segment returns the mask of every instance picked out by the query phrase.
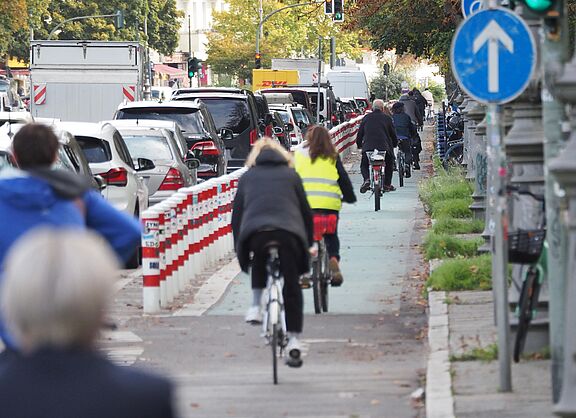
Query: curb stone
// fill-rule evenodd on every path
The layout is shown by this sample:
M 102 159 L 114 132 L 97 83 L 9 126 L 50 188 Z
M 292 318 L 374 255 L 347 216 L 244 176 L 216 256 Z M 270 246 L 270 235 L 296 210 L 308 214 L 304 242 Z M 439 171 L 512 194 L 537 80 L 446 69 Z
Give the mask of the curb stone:
M 427 418 L 454 418 L 454 400 L 452 392 L 452 377 L 450 372 L 449 345 L 448 307 L 445 301 L 446 297 L 446 292 L 442 291 L 430 291 L 428 296 L 429 310 L 429 323 L 428 332 L 429 354 L 427 366 L 426 385 L 426 414 Z

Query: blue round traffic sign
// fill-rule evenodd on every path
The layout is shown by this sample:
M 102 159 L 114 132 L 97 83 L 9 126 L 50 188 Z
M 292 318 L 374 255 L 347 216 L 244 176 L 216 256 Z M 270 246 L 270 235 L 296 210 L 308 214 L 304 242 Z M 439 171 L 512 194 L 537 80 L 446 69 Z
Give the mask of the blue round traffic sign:
M 535 42 L 529 28 L 523 20 L 508 9 L 498 8 L 479 11 L 473 14 L 460 25 L 453 39 L 451 51 L 451 63 L 453 72 L 459 84 L 466 93 L 478 101 L 485 103 L 505 103 L 512 100 L 522 93 L 529 83 L 533 73 L 536 61 L 536 53 Z
M 464 18 L 466 18 L 472 14 L 481 10 L 484 8 L 484 4 L 483 0 L 462 0 L 462 13 Z

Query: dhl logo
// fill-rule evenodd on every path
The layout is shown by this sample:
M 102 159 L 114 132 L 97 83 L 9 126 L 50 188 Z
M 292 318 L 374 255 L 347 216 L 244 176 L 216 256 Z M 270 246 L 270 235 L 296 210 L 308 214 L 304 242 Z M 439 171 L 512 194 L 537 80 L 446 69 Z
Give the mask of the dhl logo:
M 265 87 L 271 87 L 287 85 L 288 84 L 287 81 L 281 81 L 269 80 L 266 80 L 262 81 L 262 86 Z

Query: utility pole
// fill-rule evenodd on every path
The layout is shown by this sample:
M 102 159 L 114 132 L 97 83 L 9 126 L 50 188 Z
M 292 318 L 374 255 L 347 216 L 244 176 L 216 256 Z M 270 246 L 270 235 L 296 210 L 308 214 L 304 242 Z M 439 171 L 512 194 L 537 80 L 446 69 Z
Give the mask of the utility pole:
M 330 66 L 331 70 L 335 65 L 336 61 L 336 40 L 334 36 L 333 35 L 330 39 Z
M 320 124 L 320 115 L 321 93 L 321 82 L 322 60 L 322 37 L 319 36 L 318 41 L 319 39 L 318 50 L 318 85 L 317 89 L 316 118 L 317 124 Z
M 188 14 L 188 40 L 189 58 L 193 57 L 192 51 L 191 32 L 191 16 L 192 15 Z M 189 84 L 191 88 L 192 86 L 192 77 L 189 77 Z

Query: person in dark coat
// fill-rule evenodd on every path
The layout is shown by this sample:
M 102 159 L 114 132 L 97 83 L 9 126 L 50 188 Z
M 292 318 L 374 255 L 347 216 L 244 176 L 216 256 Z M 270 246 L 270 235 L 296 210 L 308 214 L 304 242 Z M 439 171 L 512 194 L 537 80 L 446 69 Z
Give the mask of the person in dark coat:
M 363 118 L 358 131 L 356 141 L 358 148 L 362 150 L 361 168 L 361 172 L 364 181 L 360 189 L 361 194 L 367 192 L 370 187 L 370 177 L 369 164 L 367 152 L 376 150 L 385 152 L 384 183 L 383 189 L 386 191 L 392 191 L 396 190 L 391 184 L 392 180 L 394 161 L 394 149 L 398 144 L 396 133 L 393 123 L 392 118 L 383 112 L 385 104 L 382 100 L 378 99 L 373 102 L 372 112 Z
M 172 384 L 164 378 L 131 368 L 115 365 L 98 352 L 95 341 L 104 322 L 104 314 L 116 280 L 119 266 L 115 256 L 99 235 L 78 229 L 60 229 L 42 227 L 28 233 L 12 247 L 6 259 L 0 304 L 6 323 L 20 350 L 4 360 L 0 365 L 0 417 L 27 418 L 171 418 L 175 416 L 172 405 Z
M 406 161 L 410 166 L 412 163 L 412 141 L 415 140 L 418 135 L 416 127 L 408 115 L 404 112 L 404 104 L 401 102 L 395 102 L 392 107 L 392 116 L 398 139 L 399 148 L 405 153 Z M 405 177 L 410 177 L 409 171 L 407 172 Z
M 415 99 L 413 92 L 406 89 L 402 89 L 402 94 L 398 100 L 404 104 L 405 108 L 405 113 L 409 115 L 414 124 L 420 126 L 423 122 L 423 115 L 421 114 Z
M 242 270 L 247 273 L 251 266 L 253 298 L 252 305 L 246 316 L 246 322 L 259 324 L 262 320 L 260 305 L 262 293 L 267 281 L 266 263 L 267 255 L 266 245 L 270 242 L 278 242 L 281 268 L 284 279 L 283 293 L 285 302 L 286 324 L 289 338 L 287 349 L 288 355 L 287 365 L 294 367 L 300 367 L 302 363 L 298 338 L 303 329 L 303 298 L 299 280 L 299 276 L 309 271 L 309 250 L 313 243 L 313 217 L 301 179 L 294 169 L 291 154 L 270 138 L 264 138 L 256 142 L 247 160 L 248 171 L 240 178 L 233 206 L 232 225 L 236 253 Z M 254 254 L 251 261 L 249 253 Z
M 422 129 L 423 125 L 424 118 L 426 114 L 426 107 L 428 103 L 426 99 L 425 99 L 420 91 L 415 87 L 414 87 L 411 92 L 414 99 L 417 105 L 419 116 L 420 114 L 420 123 L 417 125 Z

